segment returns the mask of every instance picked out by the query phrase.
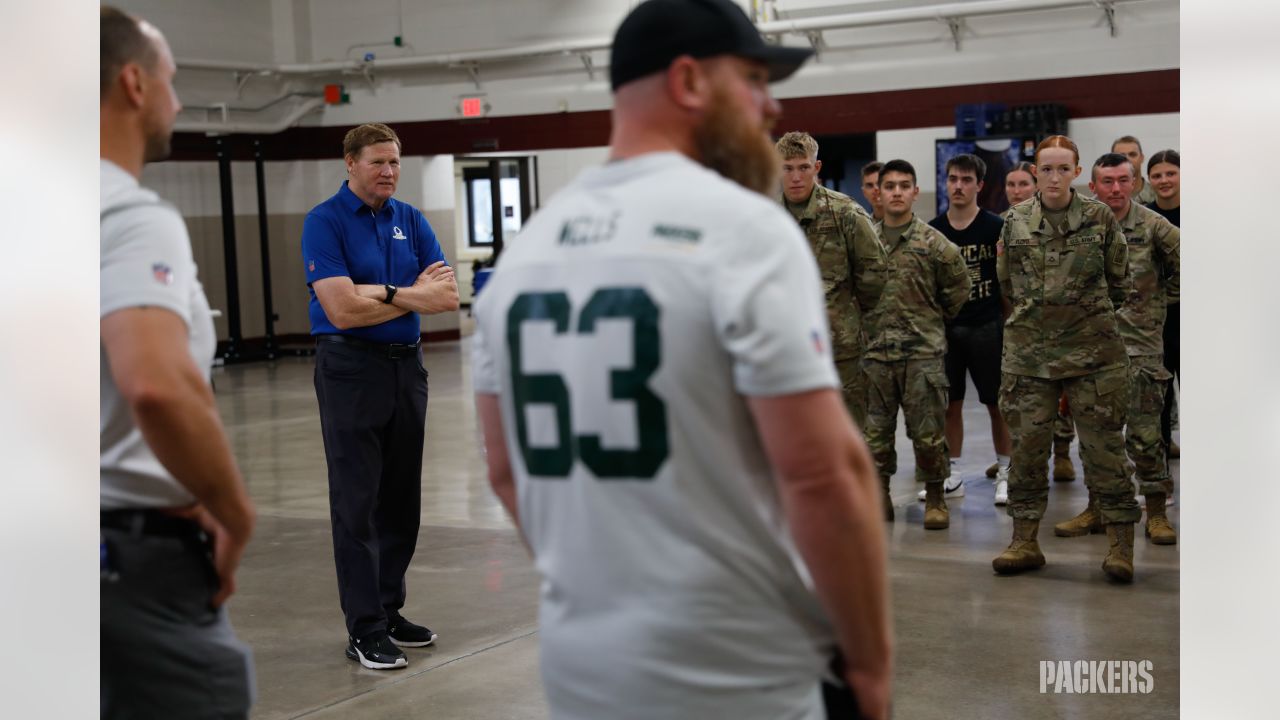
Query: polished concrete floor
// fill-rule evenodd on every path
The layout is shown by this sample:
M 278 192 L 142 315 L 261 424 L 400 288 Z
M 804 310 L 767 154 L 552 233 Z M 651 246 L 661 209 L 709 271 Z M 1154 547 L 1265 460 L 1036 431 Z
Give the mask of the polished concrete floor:
M 402 717 L 529 720 L 548 717 L 538 678 L 537 581 L 524 550 L 487 486 L 471 395 L 468 340 L 429 345 L 425 358 L 430 384 L 420 540 L 409 576 L 406 616 L 431 626 L 441 636 L 433 648 L 408 650 L 409 668 L 390 672 L 368 671 L 343 656 L 346 638 L 338 603 L 330 540 L 326 472 L 309 357 L 221 368 L 214 374 L 220 410 L 259 513 L 259 526 L 239 573 L 240 590 L 229 605 L 233 623 L 255 654 L 258 689 L 254 718 L 367 718 Z M 892 489 L 899 516 L 890 533 L 890 562 L 897 647 L 895 710 L 896 718 L 1176 718 L 1179 705 L 1179 549 L 1137 542 L 1137 580 L 1131 587 L 1108 583 L 1100 570 L 1106 536 L 1057 539 L 1046 525 L 1040 539 L 1049 564 L 1038 572 L 1016 577 L 995 577 L 989 561 L 1008 544 L 1012 521 L 992 503 L 993 488 L 982 472 L 993 460 L 986 414 L 970 390 L 966 413 L 965 498 L 951 501 L 952 525 L 947 531 L 924 532 L 909 442 L 899 430 L 900 467 Z M 1154 690 L 1148 695 L 1040 694 L 1040 660 L 1151 660 Z M 1083 507 L 1085 492 L 1079 481 L 1052 486 L 1048 524 L 1069 517 Z M 768 628 L 760 628 L 762 653 L 768 650 Z

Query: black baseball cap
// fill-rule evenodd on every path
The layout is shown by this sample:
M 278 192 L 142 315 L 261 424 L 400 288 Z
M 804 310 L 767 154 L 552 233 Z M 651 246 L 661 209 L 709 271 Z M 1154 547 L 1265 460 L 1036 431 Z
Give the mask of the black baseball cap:
M 610 65 L 611 86 L 614 90 L 632 81 L 666 69 L 674 59 L 682 55 L 703 58 L 726 54 L 763 62 L 768 65 L 770 82 L 780 81 L 792 75 L 813 53 L 811 49 L 768 45 L 741 8 L 730 0 L 647 0 L 635 8 L 620 24 L 613 41 Z

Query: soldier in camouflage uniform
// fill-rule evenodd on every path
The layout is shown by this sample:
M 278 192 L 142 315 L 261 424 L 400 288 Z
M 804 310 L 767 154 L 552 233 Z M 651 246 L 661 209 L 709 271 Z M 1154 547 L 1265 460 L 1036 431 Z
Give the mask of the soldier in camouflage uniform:
M 1176 533 L 1168 521 L 1165 507 L 1172 490 L 1160 424 L 1166 389 L 1173 375 L 1163 366 L 1163 329 L 1167 303 L 1178 301 L 1180 267 L 1179 230 L 1157 213 L 1130 200 L 1134 174 L 1126 156 L 1109 152 L 1095 162 L 1090 190 L 1112 210 L 1127 240 L 1132 291 L 1116 315 L 1129 358 L 1131 387 L 1126 429 L 1126 449 L 1147 506 L 1146 534 L 1156 544 L 1176 544 Z M 1055 526 L 1055 535 L 1070 537 L 1102 531 L 1095 493 L 1090 487 L 1090 503 L 1078 517 Z
M 1150 182 L 1143 179 L 1142 171 L 1145 157 L 1139 140 L 1135 136 L 1127 135 L 1114 140 L 1111 147 L 1111 152 L 1123 155 L 1133 164 L 1135 175 L 1131 196 L 1134 203 L 1141 205 L 1148 205 L 1156 201 L 1156 193 Z
M 821 271 L 827 306 L 834 360 L 841 381 L 844 404 L 860 429 L 866 426 L 867 404 L 867 384 L 860 364 L 865 345 L 863 319 L 875 306 L 886 283 L 886 256 L 866 211 L 848 196 L 824 187 L 815 181 L 822 162 L 817 159 L 818 143 L 804 132 L 789 132 L 775 144 L 783 162 L 783 204 L 801 225 Z
M 1052 478 L 1056 481 L 1071 481 L 1075 479 L 1075 472 L 1069 457 L 1069 449 L 1074 437 L 1074 427 L 1064 395 L 1060 400 L 1058 417 L 1054 425 L 1053 462 Z M 1010 208 L 1002 215 L 1006 222 L 1013 206 L 1032 197 L 1035 192 L 1035 173 L 1033 164 L 1024 161 L 1019 163 L 1007 173 L 1005 181 L 1006 193 Z M 992 465 L 987 472 L 987 476 L 993 478 L 997 475 L 998 465 Z
M 955 317 L 968 299 L 972 282 L 961 250 L 940 232 L 912 214 L 912 204 L 919 191 L 913 166 L 901 159 L 885 163 L 878 179 L 885 215 L 876 226 L 888 254 L 889 271 L 884 293 L 868 320 L 870 340 L 864 363 L 869 384 L 866 438 L 884 486 L 888 519 L 892 519 L 892 505 L 888 496 L 889 480 L 897 469 L 895 443 L 898 408 L 902 406 L 908 435 L 914 444 L 916 480 L 926 482 L 925 529 L 942 529 L 949 526 L 949 514 L 944 495 L 944 482 L 949 474 L 949 455 L 945 438 L 945 413 L 948 400 L 948 382 L 944 364 L 946 348 L 945 321 Z
M 1054 481 L 1071 481 L 1075 479 L 1075 473 L 1068 452 L 1074 438 L 1074 425 L 1067 402 L 1062 404 L 1059 418 L 1054 427 L 1053 476 Z M 1144 155 L 1140 142 L 1136 137 L 1127 135 L 1113 141 L 1111 152 L 1125 156 L 1133 165 L 1135 178 L 1131 190 L 1131 197 L 1133 202 L 1140 205 L 1148 205 L 1155 200 L 1155 191 L 1150 182 L 1144 181 L 1141 172 Z
M 1014 521 L 1012 544 L 992 563 L 997 573 L 1010 573 L 1040 567 L 1045 561 L 1036 539 L 1048 497 L 1047 462 L 1060 395 L 1066 391 L 1080 437 L 1085 475 L 1094 490 L 1110 546 L 1102 570 L 1121 582 L 1133 580 L 1133 523 L 1142 517 L 1126 465 L 1124 431 L 1129 385 L 1127 352 L 1119 330 L 1115 309 L 1123 305 L 1131 290 L 1126 240 L 1110 209 L 1102 203 L 1079 196 L 1070 186 L 1080 171 L 1078 149 L 1068 137 L 1057 135 L 1044 140 L 1035 150 L 1038 193 L 1009 212 L 998 247 L 997 274 L 1013 308 L 1004 331 L 1000 408 L 1010 427 L 1013 443 L 1007 511 Z
M 1053 443 L 1053 463 L 1052 476 L 1054 481 L 1061 482 L 1069 482 L 1075 480 L 1075 470 L 1069 455 L 1070 447 L 1075 438 L 1074 420 L 1071 414 L 1069 405 L 1064 394 L 1060 400 L 1058 414 L 1054 424 Z

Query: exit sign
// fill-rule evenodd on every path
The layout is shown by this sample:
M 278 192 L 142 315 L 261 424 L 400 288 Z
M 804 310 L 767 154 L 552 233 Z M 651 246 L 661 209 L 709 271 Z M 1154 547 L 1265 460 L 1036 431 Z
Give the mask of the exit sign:
M 468 118 L 483 117 L 487 108 L 482 97 L 463 97 L 460 102 L 460 110 L 463 117 Z

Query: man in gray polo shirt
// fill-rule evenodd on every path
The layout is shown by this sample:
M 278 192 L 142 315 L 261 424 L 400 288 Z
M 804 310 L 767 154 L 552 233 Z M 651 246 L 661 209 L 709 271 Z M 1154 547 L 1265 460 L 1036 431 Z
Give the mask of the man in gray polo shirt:
M 101 335 L 100 490 L 102 579 L 100 589 L 101 717 L 247 718 L 253 694 L 250 652 L 233 634 L 222 605 L 235 589 L 234 574 L 254 525 L 254 512 L 218 416 L 207 373 L 216 344 L 208 303 L 198 280 L 186 229 L 179 214 L 137 183 L 145 162 L 166 158 L 179 103 L 172 86 L 175 65 L 165 39 L 152 25 L 104 5 L 101 9 Z

